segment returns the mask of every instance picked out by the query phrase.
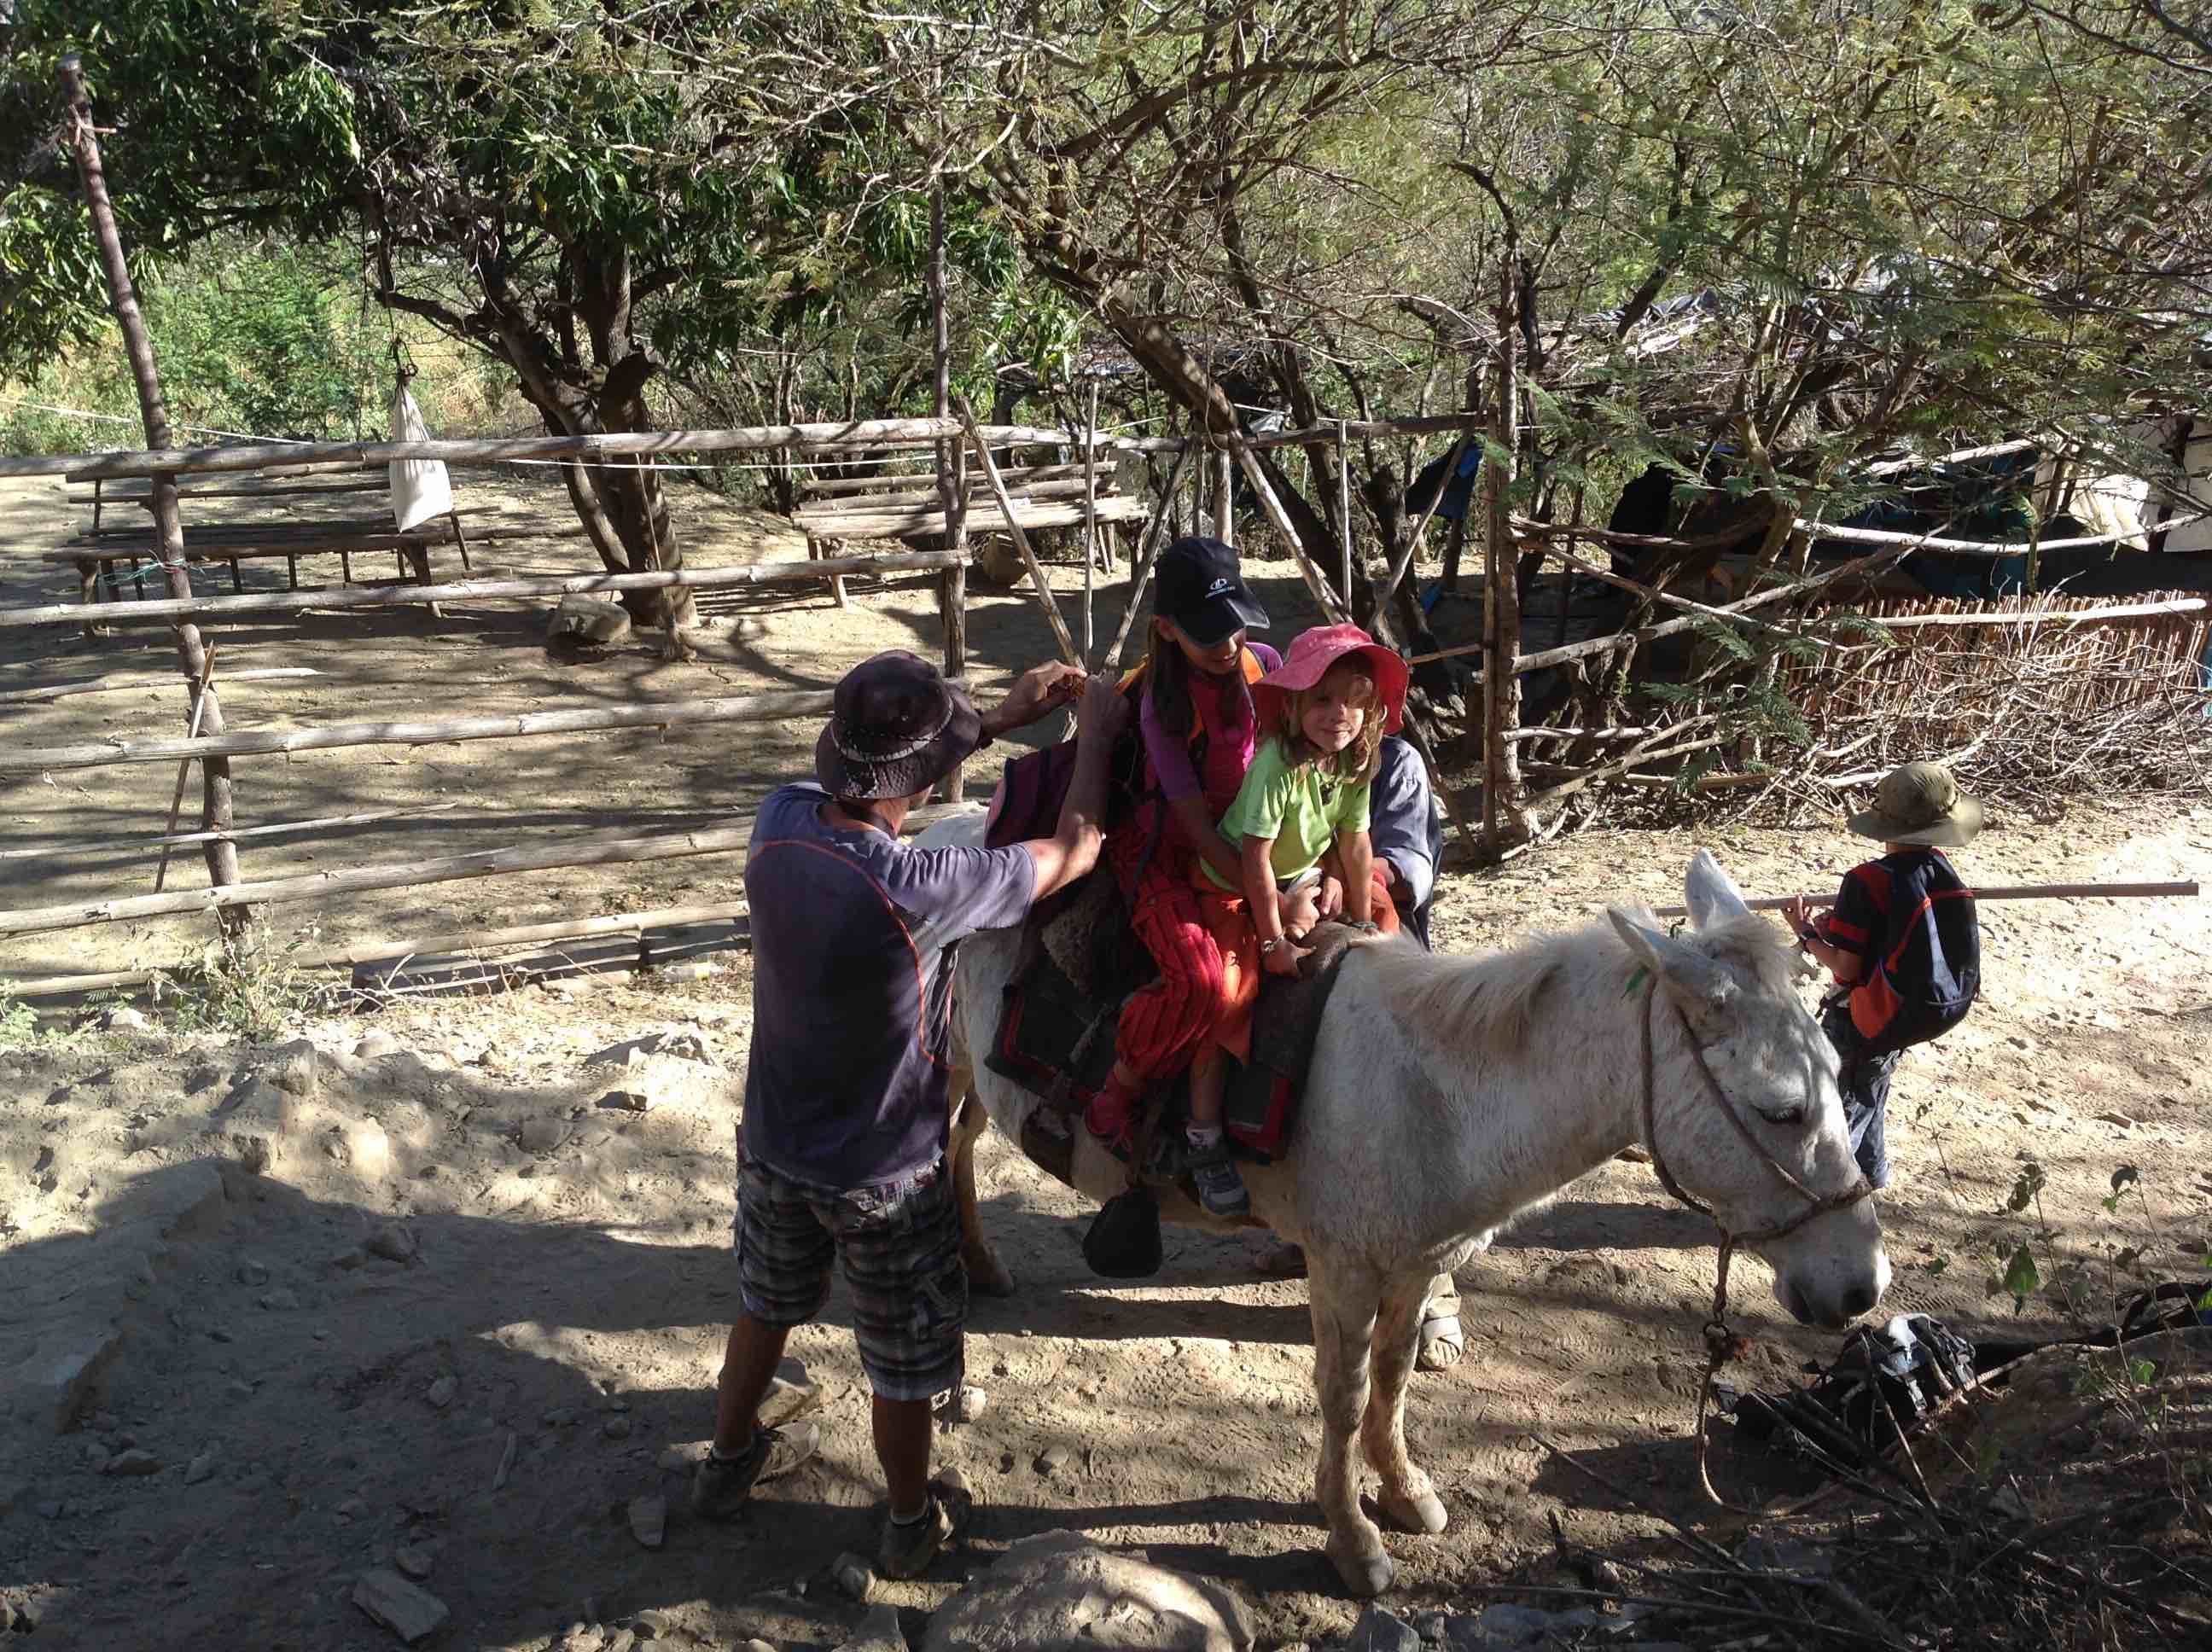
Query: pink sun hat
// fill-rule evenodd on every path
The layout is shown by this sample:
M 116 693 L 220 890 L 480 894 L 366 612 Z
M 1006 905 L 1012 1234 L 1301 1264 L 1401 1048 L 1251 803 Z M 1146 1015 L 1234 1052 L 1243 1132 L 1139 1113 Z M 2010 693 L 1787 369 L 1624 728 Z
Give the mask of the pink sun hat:
M 1307 629 L 1291 644 L 1283 665 L 1252 685 L 1255 708 L 1262 729 L 1279 720 L 1287 695 L 1316 686 L 1339 661 L 1353 653 L 1365 656 L 1383 706 L 1385 732 L 1394 733 L 1401 730 L 1409 679 L 1409 669 L 1399 653 L 1378 642 L 1358 625 L 1346 623 Z

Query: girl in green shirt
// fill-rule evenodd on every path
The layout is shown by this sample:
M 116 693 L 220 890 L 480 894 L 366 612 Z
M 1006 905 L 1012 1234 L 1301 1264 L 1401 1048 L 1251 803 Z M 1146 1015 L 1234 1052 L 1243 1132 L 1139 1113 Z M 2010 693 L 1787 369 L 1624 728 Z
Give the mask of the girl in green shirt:
M 1285 664 L 1252 686 L 1258 728 L 1265 734 L 1236 799 L 1220 823 L 1220 832 L 1240 853 L 1242 887 L 1235 890 L 1203 860 L 1196 873 L 1204 917 L 1224 957 L 1230 1013 L 1192 1064 L 1189 1163 L 1202 1203 L 1215 1215 L 1236 1215 L 1249 1207 L 1249 1198 L 1223 1142 L 1220 1125 L 1229 1056 L 1249 1059 L 1251 1016 L 1262 971 L 1294 977 L 1307 951 L 1284 932 L 1276 892 L 1313 876 L 1333 851 L 1344 890 L 1344 920 L 1395 931 L 1398 924 L 1389 901 L 1376 902 L 1369 829 L 1370 791 L 1383 736 L 1401 727 L 1408 672 L 1401 658 L 1356 626 L 1347 624 L 1309 629 L 1292 644 Z

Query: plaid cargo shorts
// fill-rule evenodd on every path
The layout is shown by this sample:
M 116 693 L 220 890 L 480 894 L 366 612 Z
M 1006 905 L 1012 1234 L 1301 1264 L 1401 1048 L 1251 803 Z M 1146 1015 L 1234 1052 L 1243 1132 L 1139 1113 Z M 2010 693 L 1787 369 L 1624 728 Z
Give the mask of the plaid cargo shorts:
M 746 1315 L 766 1325 L 787 1327 L 811 1321 L 820 1312 L 830 1290 L 833 1261 L 842 1262 L 861 1363 L 876 1394 L 895 1401 L 926 1400 L 959 1383 L 963 1374 L 963 1329 L 969 1309 L 968 1282 L 961 1257 L 957 1205 L 943 1161 L 893 1183 L 848 1190 L 823 1189 L 740 1156 L 734 1242 L 742 1300 Z

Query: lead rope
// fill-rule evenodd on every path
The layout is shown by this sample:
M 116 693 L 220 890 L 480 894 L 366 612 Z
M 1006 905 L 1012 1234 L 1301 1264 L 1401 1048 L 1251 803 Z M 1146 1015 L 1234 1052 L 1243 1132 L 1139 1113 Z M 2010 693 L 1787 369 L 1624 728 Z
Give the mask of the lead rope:
M 1728 1324 L 1728 1284 L 1733 1256 L 1739 1245 L 1759 1243 L 1785 1236 L 1824 1213 L 1848 1207 L 1872 1195 L 1872 1185 L 1862 1173 L 1849 1189 L 1825 1197 L 1815 1194 L 1765 1150 L 1741 1118 L 1714 1077 L 1702 1051 L 1677 1009 L 1676 1017 L 1705 1087 L 1740 1137 L 1782 1181 L 1807 1201 L 1807 1208 L 1784 1224 L 1743 1234 L 1733 1233 L 1710 1206 L 1689 1193 L 1674 1176 L 1657 1143 L 1653 1025 L 1656 1011 L 1657 978 L 1655 973 L 1647 987 L 1640 1020 L 1641 1121 L 1652 1165 L 1663 1187 L 1676 1201 L 1712 1221 L 1721 1237 L 1711 1313 L 1703 1329 L 1707 1357 L 1692 1420 L 1698 1483 L 1711 1503 L 1729 1513 L 1755 1516 L 1764 1511 L 1729 1502 L 1717 1491 L 1708 1467 L 1710 1406 L 1717 1375 L 1727 1362 L 1747 1355 L 1752 1345 Z

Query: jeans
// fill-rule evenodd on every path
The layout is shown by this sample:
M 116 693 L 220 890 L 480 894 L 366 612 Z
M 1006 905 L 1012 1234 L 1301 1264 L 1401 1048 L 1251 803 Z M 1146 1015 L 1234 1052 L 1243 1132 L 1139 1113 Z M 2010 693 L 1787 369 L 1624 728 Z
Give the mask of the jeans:
M 1847 1002 L 1838 1001 L 1826 1007 L 1820 1022 L 1840 1060 L 1839 1084 L 1850 1145 L 1858 1166 L 1876 1190 L 1889 1185 L 1891 1169 L 1886 1145 L 1885 1117 L 1892 1079 L 1899 1057 L 1897 1053 L 1869 1054 L 1851 1021 Z

